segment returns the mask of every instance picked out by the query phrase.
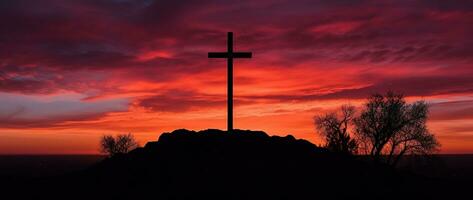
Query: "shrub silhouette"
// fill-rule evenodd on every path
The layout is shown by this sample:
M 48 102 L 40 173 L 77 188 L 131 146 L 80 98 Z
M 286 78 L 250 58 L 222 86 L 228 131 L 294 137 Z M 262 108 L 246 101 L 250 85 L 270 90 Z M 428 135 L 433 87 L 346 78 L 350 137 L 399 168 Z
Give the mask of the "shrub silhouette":
M 345 105 L 341 107 L 341 113 L 333 112 L 324 115 L 314 116 L 314 122 L 319 133 L 324 137 L 325 141 L 324 147 L 331 151 L 336 152 L 347 154 L 352 154 L 356 153 L 357 147 L 357 142 L 352 138 L 348 132 L 353 121 L 355 110 L 356 109 L 352 106 Z
M 439 143 L 433 134 L 431 134 L 427 128 L 426 123 L 428 116 L 428 105 L 423 101 L 418 101 L 411 104 L 406 103 L 402 94 L 397 94 L 393 92 L 389 92 L 385 95 L 379 94 L 372 95 L 362 109 L 360 116 L 354 119 L 357 139 L 367 154 L 371 155 L 375 161 L 382 161 L 392 166 L 396 166 L 401 157 L 407 154 L 429 154 L 434 152 L 439 148 Z
M 115 155 L 117 154 L 121 154 L 126 153 L 138 147 L 139 146 L 133 135 L 130 133 L 126 134 L 120 134 L 115 137 L 111 135 L 103 135 L 100 142 L 100 148 L 101 152 L 108 154 L 110 157 Z
M 355 117 L 355 107 L 346 105 L 342 106 L 339 112 L 332 112 L 327 114 L 314 117 L 314 122 L 319 133 L 324 137 L 325 143 L 325 147 L 331 151 L 348 154 L 354 154 L 358 149 L 360 153 L 370 155 L 377 162 L 384 162 L 389 165 L 396 166 L 404 155 L 428 155 L 438 150 L 440 145 L 435 137 L 428 129 L 426 125 L 428 117 L 428 105 L 423 101 L 419 101 L 409 104 L 405 102 L 403 94 L 397 94 L 393 92 L 387 92 L 385 95 L 379 94 L 372 95 L 360 110 L 360 115 Z M 355 139 L 349 135 L 349 130 L 354 130 Z

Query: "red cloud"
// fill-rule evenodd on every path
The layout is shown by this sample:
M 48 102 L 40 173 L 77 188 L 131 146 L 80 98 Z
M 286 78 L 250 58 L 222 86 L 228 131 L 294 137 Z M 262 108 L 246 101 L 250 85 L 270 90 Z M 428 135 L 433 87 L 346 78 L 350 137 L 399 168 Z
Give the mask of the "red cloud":
M 225 62 L 207 60 L 206 53 L 212 50 L 225 49 L 225 31 L 235 31 L 235 48 L 254 52 L 254 58 L 250 61 L 237 61 L 235 65 L 235 85 L 237 105 L 276 108 L 275 104 L 286 104 L 285 110 L 289 110 L 294 102 L 310 108 L 316 102 L 366 98 L 370 93 L 392 90 L 403 92 L 409 97 L 432 97 L 436 96 L 464 98 L 472 94 L 473 56 L 473 4 L 469 1 L 410 1 L 406 2 L 361 0 L 356 2 L 320 0 L 314 1 L 241 1 L 230 4 L 225 2 L 188 0 L 182 1 L 162 1 L 158 0 L 114 1 L 57 1 L 53 0 L 37 1 L 19 1 L 0 2 L 0 91 L 8 94 L 47 95 L 71 92 L 83 94 L 86 100 L 93 102 L 102 99 L 130 98 L 134 105 L 147 110 L 179 114 L 225 106 Z M 465 107 L 458 102 L 445 108 L 440 105 L 433 106 L 435 121 L 470 117 L 459 113 L 466 113 L 470 108 L 453 113 L 446 111 Z M 54 118 L 54 123 L 92 119 L 116 110 L 108 110 L 95 115 L 83 115 L 76 112 L 77 117 Z M 34 121 L 9 121 L 17 127 L 52 124 Z

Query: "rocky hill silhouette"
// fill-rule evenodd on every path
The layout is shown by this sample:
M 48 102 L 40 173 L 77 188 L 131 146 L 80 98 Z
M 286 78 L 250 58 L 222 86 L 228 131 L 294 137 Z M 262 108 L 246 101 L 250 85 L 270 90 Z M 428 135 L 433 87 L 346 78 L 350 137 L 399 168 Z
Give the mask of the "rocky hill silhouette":
M 182 129 L 162 134 L 156 142 L 148 142 L 145 146 L 127 153 L 108 158 L 87 170 L 64 176 L 38 181 L 24 186 L 29 192 L 18 192 L 16 197 L 52 199 L 151 199 L 212 199 L 360 199 L 392 199 L 408 195 L 415 195 L 427 197 L 417 191 L 409 191 L 409 184 L 416 184 L 421 182 L 412 183 L 413 179 L 401 174 L 386 166 L 376 165 L 359 160 L 355 157 L 332 153 L 305 140 L 297 139 L 290 135 L 285 137 L 270 136 L 260 131 L 235 130 L 231 133 L 213 129 L 196 132 Z

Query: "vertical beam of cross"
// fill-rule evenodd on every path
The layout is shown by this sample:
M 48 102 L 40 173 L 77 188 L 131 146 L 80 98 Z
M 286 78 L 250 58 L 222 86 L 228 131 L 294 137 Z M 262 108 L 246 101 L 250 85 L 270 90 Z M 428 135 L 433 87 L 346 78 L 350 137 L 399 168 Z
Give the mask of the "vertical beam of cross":
M 251 58 L 253 53 L 249 52 L 234 52 L 233 49 L 233 32 L 228 32 L 227 37 L 227 52 L 209 52 L 208 54 L 208 58 L 226 58 L 227 60 L 227 131 L 230 132 L 233 130 L 233 59 L 236 58 Z

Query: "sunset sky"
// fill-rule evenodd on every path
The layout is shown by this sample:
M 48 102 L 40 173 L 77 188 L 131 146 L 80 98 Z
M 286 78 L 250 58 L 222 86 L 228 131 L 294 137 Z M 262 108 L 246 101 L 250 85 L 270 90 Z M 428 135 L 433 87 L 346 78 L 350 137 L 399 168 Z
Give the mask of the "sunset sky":
M 234 65 L 235 128 L 261 130 L 277 135 L 289 134 L 319 143 L 313 124 L 314 115 L 334 110 L 342 104 L 361 105 L 370 94 L 390 90 L 404 93 L 408 101 L 425 100 L 431 105 L 429 127 L 442 143 L 441 153 L 473 153 L 473 2 L 432 0 L 416 1 L 378 0 L 303 0 L 219 1 L 195 0 L 173 1 L 143 0 L 7 0 L 0 3 L 0 154 L 97 154 L 99 138 L 102 134 L 133 133 L 142 144 L 157 139 L 160 133 L 180 128 L 196 130 L 211 128 L 226 129 L 226 62 L 221 59 L 207 59 L 207 52 L 226 50 L 226 31 L 234 31 L 235 50 L 253 52 L 253 59 L 237 59 Z

